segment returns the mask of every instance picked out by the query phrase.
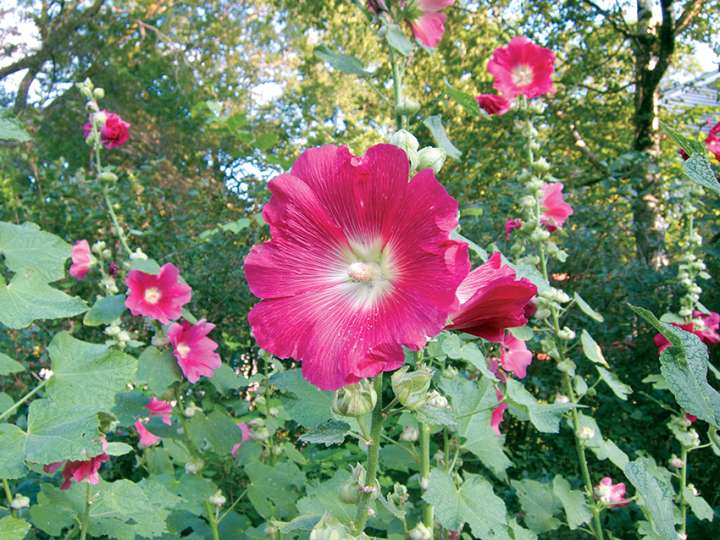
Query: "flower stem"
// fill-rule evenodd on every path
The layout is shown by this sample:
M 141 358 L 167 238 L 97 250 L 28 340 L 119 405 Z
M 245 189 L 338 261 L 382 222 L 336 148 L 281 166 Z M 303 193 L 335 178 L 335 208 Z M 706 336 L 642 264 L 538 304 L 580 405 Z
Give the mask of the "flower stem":
M 400 130 L 403 128 L 404 120 L 404 116 L 400 111 L 400 107 L 402 100 L 402 77 L 399 66 L 396 60 L 394 50 L 389 46 L 389 57 L 392 69 L 394 98 L 396 129 Z
M 116 233 L 122 246 L 129 256 L 132 255 L 132 251 L 128 243 L 123 229 L 119 223 L 117 216 L 114 210 L 112 202 L 109 195 L 109 190 L 107 186 L 103 186 L 103 191 L 104 199 Z
M 0 415 L 0 420 L 3 420 L 9 416 L 17 409 L 23 404 L 31 397 L 44 387 L 47 383 L 49 379 L 46 379 L 39 384 L 33 389 L 7 409 Z
M 85 501 L 85 505 L 82 517 L 80 535 L 80 540 L 86 540 L 89 524 L 90 503 L 90 499 L 91 487 L 89 483 L 86 483 Z
M 687 484 L 687 472 L 688 452 L 687 448 L 683 446 L 681 450 L 681 454 L 680 458 L 683 463 L 680 479 L 680 497 L 681 519 L 681 533 L 686 534 L 687 507 L 687 503 L 685 495 L 685 491 Z
M 218 522 L 216 514 L 212 504 L 208 501 L 206 501 L 206 507 L 208 518 L 208 520 L 212 533 L 213 540 L 220 540 L 220 537 L 218 527 Z
M 421 454 L 421 490 L 425 490 L 429 481 L 430 465 L 430 426 L 425 423 L 420 423 L 420 430 Z M 433 506 L 425 501 L 423 504 L 423 523 L 432 533 L 433 529 Z
M 355 520 L 355 534 L 359 536 L 364 530 L 367 522 L 369 505 L 379 489 L 377 482 L 377 475 L 379 460 L 379 453 L 384 417 L 382 411 L 382 402 L 383 374 L 381 373 L 374 378 L 374 388 L 377 395 L 377 401 L 372 413 L 372 419 L 370 435 L 370 443 L 368 447 L 368 453 L 365 485 L 362 487 Z
M 2 479 L 3 486 L 6 498 L 8 502 L 8 508 L 11 514 L 12 515 L 16 515 L 12 507 L 12 503 L 14 499 L 9 483 L 7 479 Z

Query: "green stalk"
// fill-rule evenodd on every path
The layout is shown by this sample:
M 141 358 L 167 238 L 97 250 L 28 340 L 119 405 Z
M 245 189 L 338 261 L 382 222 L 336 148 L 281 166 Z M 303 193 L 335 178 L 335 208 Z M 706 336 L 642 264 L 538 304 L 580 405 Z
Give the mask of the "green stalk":
M 396 61 L 394 52 L 391 46 L 389 48 L 389 57 L 392 69 L 393 81 L 393 87 L 395 111 L 394 111 L 396 123 L 396 129 L 403 129 L 404 120 L 403 116 L 399 111 L 402 98 L 402 79 L 399 67 Z
M 687 485 L 687 474 L 688 450 L 684 445 L 681 450 L 681 454 L 680 458 L 683 463 L 680 479 L 680 497 L 681 519 L 681 532 L 684 536 L 686 532 L 687 508 L 687 501 L 684 493 Z
M 132 255 L 132 251 L 128 243 L 123 229 L 119 223 L 117 216 L 114 210 L 112 202 L 109 195 L 109 190 L 107 186 L 103 186 L 103 191 L 104 199 L 116 233 L 122 246 L 129 256 Z
M 208 518 L 208 520 L 212 533 L 213 540 L 220 540 L 220 537 L 218 527 L 218 522 L 215 510 L 209 501 L 206 501 L 206 507 Z
M 355 534 L 358 535 L 364 531 L 368 517 L 368 510 L 370 502 L 374 497 L 379 489 L 377 482 L 377 474 L 379 462 L 379 453 L 384 417 L 382 411 L 382 402 L 383 374 L 381 373 L 374 378 L 374 388 L 377 395 L 377 401 L 372 413 L 372 419 L 370 437 L 370 443 L 368 447 L 368 453 L 365 485 L 362 487 L 355 520 Z
M 421 486 L 424 492 L 427 486 L 429 480 L 430 466 L 430 426 L 424 423 L 420 423 L 420 430 L 421 454 Z M 433 529 L 433 506 L 425 501 L 423 504 L 423 523 L 432 533 Z
M 46 379 L 10 407 L 3 412 L 0 416 L 0 421 L 3 420 L 9 416 L 30 398 L 45 386 L 50 379 Z
M 86 540 L 88 528 L 89 528 L 90 499 L 91 487 L 89 483 L 86 483 L 85 501 L 85 505 L 81 521 L 80 540 Z
M 8 502 L 8 510 L 10 511 L 11 515 L 15 515 L 15 512 L 11 505 L 14 499 L 9 483 L 7 479 L 2 479 L 3 486 L 6 498 Z

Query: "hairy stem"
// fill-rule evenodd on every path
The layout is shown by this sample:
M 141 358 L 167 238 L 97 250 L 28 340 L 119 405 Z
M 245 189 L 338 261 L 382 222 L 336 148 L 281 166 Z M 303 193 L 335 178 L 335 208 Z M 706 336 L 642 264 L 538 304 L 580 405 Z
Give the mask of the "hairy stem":
M 2 479 L 5 496 L 8 502 L 8 510 L 10 511 L 11 515 L 15 515 L 15 512 L 12 507 L 12 502 L 14 499 L 9 483 L 7 479 Z
M 33 389 L 7 409 L 0 415 L 0 421 L 3 420 L 9 416 L 22 405 L 31 397 L 34 395 L 46 385 L 49 379 L 46 379 L 39 384 Z
M 685 491 L 687 484 L 687 472 L 688 452 L 687 448 L 683 446 L 681 450 L 681 454 L 680 459 L 682 460 L 683 464 L 680 474 L 680 498 L 681 520 L 681 533 L 686 534 L 687 508 L 687 503 L 685 495 Z
M 218 527 L 218 522 L 216 513 L 215 509 L 212 504 L 208 501 L 206 501 L 206 509 L 208 517 L 208 522 L 210 526 L 212 533 L 213 540 L 220 540 L 220 537 Z
M 430 465 L 430 425 L 421 422 L 420 427 L 421 457 L 421 487 L 423 491 L 426 489 L 429 481 Z M 431 531 L 433 531 L 433 506 L 425 501 L 423 504 L 423 524 Z
M 89 526 L 90 502 L 91 487 L 89 483 L 86 483 L 85 500 L 85 504 L 81 522 L 80 536 L 80 540 L 86 540 L 88 530 Z

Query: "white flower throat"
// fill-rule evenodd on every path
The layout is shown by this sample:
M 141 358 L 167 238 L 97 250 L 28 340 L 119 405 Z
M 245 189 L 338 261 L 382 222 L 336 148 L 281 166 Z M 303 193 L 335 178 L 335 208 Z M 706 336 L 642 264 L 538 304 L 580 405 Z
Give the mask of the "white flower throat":
M 370 308 L 375 305 L 382 296 L 392 288 L 392 280 L 395 275 L 393 260 L 389 246 L 383 246 L 379 239 L 368 244 L 351 242 L 349 250 L 345 250 L 342 254 L 344 275 L 342 287 L 351 298 L 354 307 L 361 310 Z
M 144 299 L 147 303 L 152 304 L 156 304 L 161 300 L 162 295 L 159 289 L 155 287 L 151 287 L 146 289 L 144 293 Z
M 518 86 L 523 87 L 528 85 L 532 83 L 533 79 L 533 70 L 529 65 L 525 64 L 520 64 L 512 69 L 511 76 L 513 83 Z

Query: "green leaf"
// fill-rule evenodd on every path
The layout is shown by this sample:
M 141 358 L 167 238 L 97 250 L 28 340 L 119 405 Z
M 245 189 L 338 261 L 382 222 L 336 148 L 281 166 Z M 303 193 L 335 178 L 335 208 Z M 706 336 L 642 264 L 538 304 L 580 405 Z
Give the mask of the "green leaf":
M 537 535 L 533 532 L 524 528 L 518 524 L 516 520 L 513 518 L 508 523 L 510 531 L 511 537 L 514 540 L 537 540 Z
M 534 336 L 534 332 L 531 327 L 526 325 L 527 326 L 516 327 L 508 329 L 513 336 L 517 339 L 524 341 L 530 341 Z
M 556 475 L 553 480 L 553 494 L 560 500 L 565 512 L 569 528 L 574 530 L 583 524 L 589 522 L 592 518 L 592 514 L 586 502 L 586 498 L 582 491 L 572 490 L 568 481 L 560 475 Z
M 468 244 L 470 251 L 472 252 L 485 262 L 489 256 L 486 250 L 479 246 L 478 244 L 459 233 L 457 228 L 451 232 L 450 237 L 451 239 L 463 242 Z
M 475 343 L 466 343 L 462 348 L 460 352 L 463 359 L 467 361 L 480 371 L 483 377 L 490 379 L 492 381 L 497 381 L 496 376 L 488 369 L 486 360 L 483 354 Z
M 576 292 L 574 295 L 575 302 L 583 313 L 592 319 L 598 322 L 604 322 L 604 319 L 602 315 L 596 311 Z
M 423 123 L 429 130 L 437 146 L 443 150 L 450 157 L 454 159 L 460 159 L 462 153 L 452 143 L 448 137 L 442 123 L 442 119 L 440 115 L 435 115 L 425 119 Z
M 35 223 L 26 223 L 19 225 L 0 221 L 0 252 L 5 258 L 5 264 L 11 271 L 16 273 L 28 269 L 33 270 L 49 283 L 65 277 L 65 262 L 71 253 L 71 246 L 59 237 L 41 230 Z
M 608 368 L 610 367 L 605 359 L 601 349 L 589 333 L 583 328 L 581 335 L 581 343 L 583 351 L 586 357 L 593 362 Z
M 135 379 L 138 384 L 146 384 L 151 392 L 155 394 L 162 394 L 171 385 L 175 382 L 181 379 L 181 373 L 175 358 L 168 350 L 160 350 L 153 346 L 149 346 L 141 354 L 138 360 L 138 367 Z
M 153 259 L 149 258 L 145 259 L 140 259 L 136 258 L 130 260 L 130 270 L 139 270 L 145 273 L 155 275 L 159 274 L 161 267 L 158 262 Z
M 18 329 L 28 326 L 36 319 L 53 319 L 71 317 L 87 311 L 87 306 L 82 299 L 70 296 L 48 285 L 46 279 L 41 275 L 30 269 L 26 269 L 14 275 L 9 285 L 0 285 L 0 322 L 9 328 Z
M 3 353 L 0 353 L 0 376 L 7 375 L 24 371 L 25 367 L 21 364 Z
M 246 377 L 239 375 L 227 364 L 222 364 L 214 373 L 210 381 L 217 390 L 222 393 L 225 394 L 231 391 L 247 387 L 250 383 Z
M 134 451 L 132 447 L 126 443 L 118 442 L 108 442 L 106 453 L 111 456 L 120 456 L 125 455 Z
M 585 446 L 592 450 L 599 460 L 609 459 L 615 465 L 622 470 L 629 461 L 628 457 L 613 441 L 603 438 L 601 431 L 594 418 L 583 414 L 579 412 L 578 418 L 580 429 L 585 428 L 589 428 L 594 433 L 593 437 L 588 440 L 584 441 Z
M 441 347 L 443 352 L 449 357 L 453 359 L 458 359 L 462 358 L 462 351 L 461 351 L 463 343 L 459 336 L 455 334 L 451 333 L 446 333 L 442 341 Z
M 24 463 L 26 434 L 22 429 L 12 424 L 4 423 L 0 425 L 0 478 L 7 479 L 12 479 L 21 478 L 25 475 L 26 471 Z
M 260 515 L 266 518 L 272 518 L 286 519 L 297 515 L 295 504 L 305 484 L 305 477 L 302 471 L 292 462 L 281 462 L 271 466 L 257 462 L 244 468 L 250 480 L 250 485 L 248 489 L 248 497 L 253 505 Z M 337 490 L 334 495 L 337 500 Z
M 93 327 L 111 323 L 122 315 L 125 310 L 125 295 L 114 295 L 116 296 L 103 297 L 99 298 L 92 307 L 85 315 L 83 321 L 83 325 Z
M 414 47 L 413 43 L 407 38 L 398 25 L 392 24 L 388 26 L 385 38 L 390 46 L 404 56 L 408 56 L 412 51 Z
M 465 480 L 458 490 L 449 473 L 435 467 L 430 474 L 428 488 L 423 495 L 423 499 L 432 505 L 438 521 L 442 526 L 449 530 L 461 530 L 465 523 L 469 524 L 475 538 L 484 539 L 511 540 L 506 527 L 507 517 L 504 501 L 495 495 L 490 484 L 479 475 L 465 474 Z
M 294 369 L 272 375 L 270 382 L 289 395 L 281 398 L 283 406 L 293 420 L 306 428 L 314 428 L 332 418 L 331 407 L 334 393 L 319 390 L 302 377 L 300 369 Z
M 602 379 L 610 388 L 617 397 L 622 400 L 626 400 L 628 395 L 633 392 L 631 387 L 623 382 L 612 372 L 596 364 L 596 368 Z
M 474 97 L 455 88 L 445 79 L 446 93 L 447 91 L 448 96 L 454 100 L 463 107 L 464 110 L 474 117 L 488 116 L 483 110 L 482 110 Z
M 688 138 L 664 122 L 660 122 L 662 131 L 666 134 L 689 155 L 697 153 L 704 154 L 706 151 L 705 145 L 701 142 L 697 140 Z
M 555 495 L 551 486 L 531 479 L 525 479 L 520 481 L 516 480 L 511 481 L 512 487 L 516 490 L 519 501 L 525 514 L 524 520 L 527 526 L 533 531 L 537 533 L 544 533 L 558 528 L 563 523 L 553 516 L 560 512 L 561 508 L 561 503 Z
M 19 121 L 13 118 L 9 117 L 8 112 L 4 110 L 0 110 L 0 140 L 22 142 L 26 142 L 31 140 L 29 133 L 23 128 Z
M 419 422 L 425 423 L 434 426 L 443 426 L 454 427 L 457 423 L 452 412 L 449 408 L 435 407 L 427 404 L 414 411 L 417 417 Z
M 351 477 L 348 470 L 338 469 L 332 478 L 323 482 L 319 482 L 313 481 L 309 482 L 306 488 L 307 495 L 297 501 L 297 509 L 302 514 L 320 516 L 325 512 L 329 512 L 342 523 L 349 524 L 354 520 L 356 513 L 356 505 L 343 503 L 338 496 L 342 486 L 350 481 Z
M 66 332 L 61 332 L 54 337 L 48 348 L 54 374 L 47 386 L 49 395 L 58 403 L 82 407 L 94 413 L 100 411 L 110 412 L 114 405 L 116 394 L 124 390 L 133 379 L 137 370 L 138 362 L 136 358 L 116 350 L 109 349 L 108 346 L 88 343 L 76 339 Z
M 521 409 L 528 416 L 530 421 L 538 431 L 545 433 L 558 433 L 560 420 L 565 413 L 576 406 L 570 403 L 559 403 L 547 404 L 539 403 L 525 388 L 521 383 L 513 379 L 509 379 L 506 386 L 507 396 L 513 405 Z
M 685 499 L 693 512 L 698 519 L 712 521 L 714 517 L 714 512 L 712 508 L 703 497 L 694 494 L 692 490 L 688 487 L 685 487 L 684 494 Z
M 216 409 L 206 417 L 202 412 L 196 412 L 187 424 L 188 433 L 197 447 L 202 449 L 206 448 L 210 448 L 217 454 L 221 456 L 229 455 L 233 446 L 237 443 L 241 441 L 242 433 L 238 428 L 236 421 L 220 409 Z M 153 433 L 160 435 L 157 429 L 153 429 Z
M 683 162 L 683 169 L 685 174 L 689 179 L 705 188 L 710 189 L 720 195 L 720 183 L 717 179 L 710 163 L 703 151 L 703 153 L 692 154 L 689 158 Z
M 671 485 L 663 479 L 659 478 L 651 472 L 657 467 L 649 458 L 640 458 L 625 465 L 624 473 L 642 497 L 644 506 L 649 512 L 652 517 L 654 529 L 663 540 L 677 540 L 677 534 L 674 524 L 674 508 L 673 499 L 674 493 Z
M 326 446 L 330 446 L 343 443 L 350 429 L 350 425 L 344 422 L 332 419 L 324 423 L 307 432 L 300 437 L 301 441 L 312 444 L 323 444 Z
M 0 537 L 4 540 L 23 540 L 26 536 L 30 528 L 30 524 L 24 520 L 9 516 L 4 516 L 0 521 Z
M 365 70 L 361 61 L 354 56 L 338 53 L 333 51 L 323 44 L 315 48 L 314 54 L 321 60 L 328 63 L 334 68 L 342 72 L 356 75 L 364 78 L 372 75 Z
M 82 515 L 84 504 L 84 489 L 79 489 L 75 485 L 69 490 L 64 491 L 48 483 L 44 483 L 40 485 L 41 490 L 37 497 L 37 504 L 32 505 L 29 512 L 31 521 L 34 526 L 54 537 L 60 536 L 63 529 L 72 525 L 75 517 Z

